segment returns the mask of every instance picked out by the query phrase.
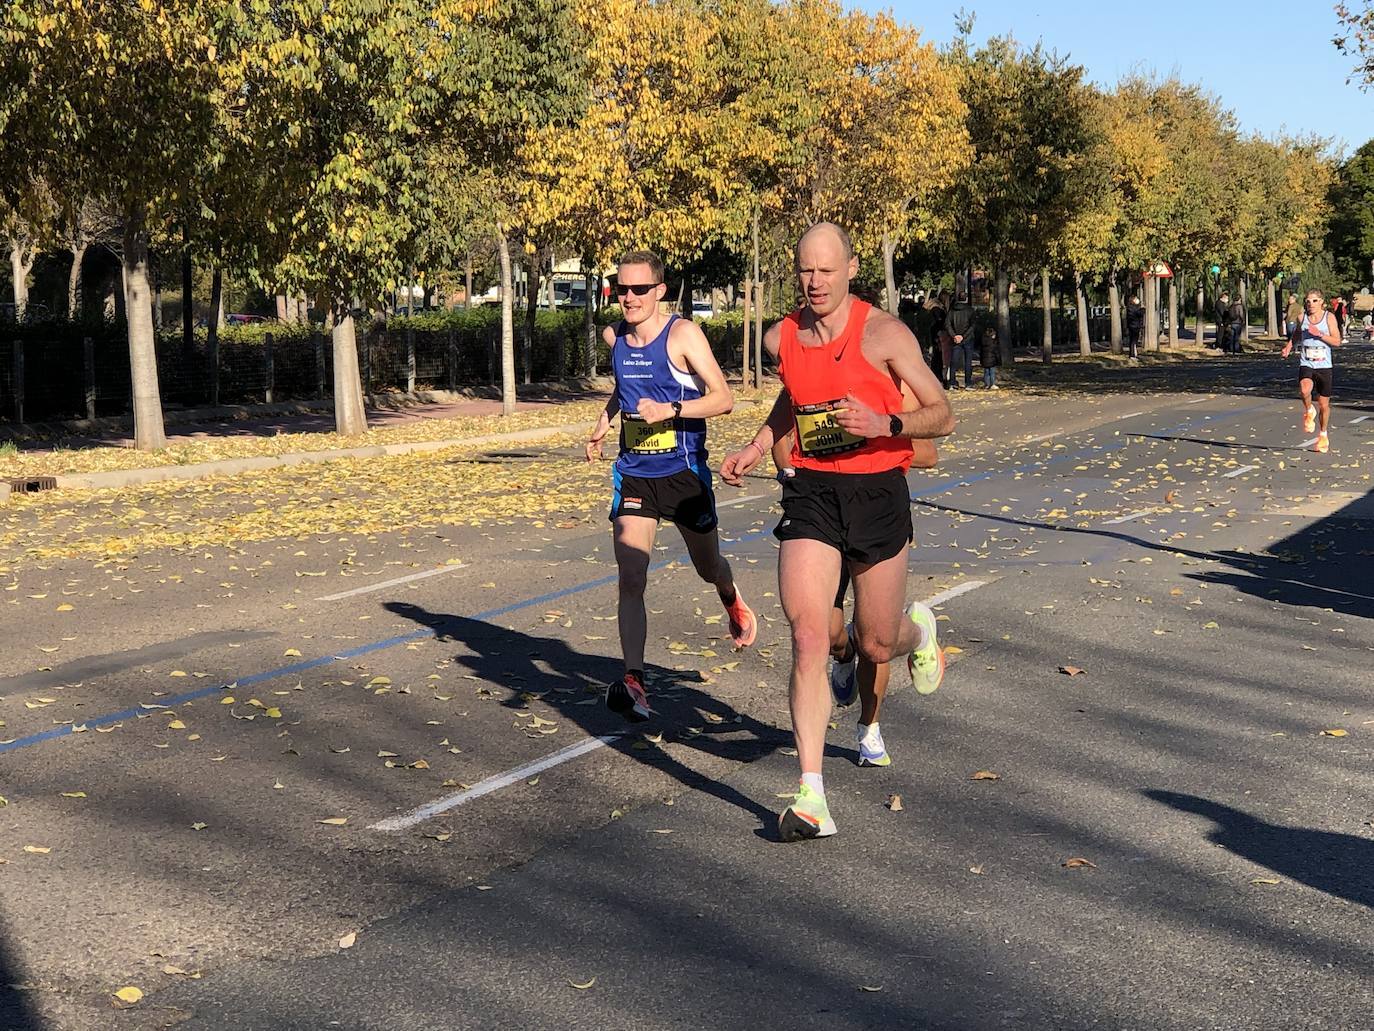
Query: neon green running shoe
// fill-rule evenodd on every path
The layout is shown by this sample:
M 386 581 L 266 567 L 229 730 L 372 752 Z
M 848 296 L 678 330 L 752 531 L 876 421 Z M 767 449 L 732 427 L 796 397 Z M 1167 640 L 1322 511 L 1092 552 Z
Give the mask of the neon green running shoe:
M 791 842 L 835 835 L 837 828 L 830 815 L 825 797 L 805 784 L 801 784 L 794 802 L 780 816 L 778 826 L 780 838 L 785 842 Z
M 931 609 L 920 601 L 915 601 L 911 606 L 908 613 L 910 619 L 925 630 L 925 642 L 908 656 L 908 666 L 915 688 L 919 694 L 926 695 L 933 693 L 941 684 L 945 671 L 945 656 L 937 641 L 937 620 Z

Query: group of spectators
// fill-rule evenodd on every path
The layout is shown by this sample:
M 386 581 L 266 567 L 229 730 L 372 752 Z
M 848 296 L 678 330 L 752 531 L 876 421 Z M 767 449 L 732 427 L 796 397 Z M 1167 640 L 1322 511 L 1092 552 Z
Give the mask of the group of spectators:
M 1350 299 L 1340 294 L 1336 294 L 1331 298 L 1329 309 L 1336 319 L 1338 336 L 1343 340 L 1347 338 L 1347 327 L 1351 320 L 1353 311 Z M 1303 310 L 1296 294 L 1290 293 L 1285 313 L 1285 324 L 1286 336 L 1292 339 L 1303 317 Z M 1360 324 L 1367 338 L 1374 337 L 1371 326 L 1372 318 L 1366 314 Z
M 972 388 L 974 384 L 974 361 L 976 357 L 982 373 L 982 384 L 985 389 L 998 390 L 995 371 L 1002 362 L 997 329 L 990 312 L 974 308 L 962 291 L 943 290 L 931 296 L 901 299 L 898 315 L 913 331 L 921 345 L 928 365 L 948 390 Z M 963 373 L 962 386 L 959 381 L 960 369 Z

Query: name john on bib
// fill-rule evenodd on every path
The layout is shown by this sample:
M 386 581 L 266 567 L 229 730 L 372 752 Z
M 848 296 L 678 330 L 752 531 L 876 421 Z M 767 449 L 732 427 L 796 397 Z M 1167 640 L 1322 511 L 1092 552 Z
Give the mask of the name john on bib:
M 814 457 L 834 455 L 852 451 L 864 446 L 866 439 L 849 433 L 838 421 L 837 412 L 844 408 L 843 398 L 818 403 L 795 406 L 793 410 L 797 428 L 797 441 L 801 454 Z

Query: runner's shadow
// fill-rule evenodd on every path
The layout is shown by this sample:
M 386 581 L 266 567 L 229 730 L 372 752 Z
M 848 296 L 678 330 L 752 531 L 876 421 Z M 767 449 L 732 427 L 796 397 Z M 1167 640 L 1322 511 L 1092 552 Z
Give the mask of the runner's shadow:
M 12 960 L 7 945 L 8 936 L 0 929 L 0 1027 L 7 1031 L 39 1031 L 41 1025 L 28 1000 L 29 989 L 25 987 L 23 975 Z
M 1225 805 L 1191 795 L 1159 790 L 1145 790 L 1145 796 L 1178 810 L 1207 817 L 1218 825 L 1206 834 L 1209 841 L 1287 878 L 1333 896 L 1368 907 L 1374 907 L 1374 840 L 1339 833 L 1271 824 Z
M 703 678 L 696 670 L 678 671 L 649 663 L 645 675 L 657 716 L 646 723 L 630 724 L 605 708 L 600 699 L 606 683 L 620 674 L 618 660 L 579 653 L 557 638 L 542 638 L 475 619 L 430 611 L 406 602 L 387 602 L 386 609 L 434 631 L 437 641 L 460 644 L 468 651 L 454 654 L 454 663 L 467 669 L 480 680 L 503 687 L 510 693 L 499 701 L 510 708 L 524 709 L 530 700 L 524 694 L 553 707 L 592 736 L 619 734 L 608 746 L 639 763 L 662 770 L 690 790 L 704 791 L 751 814 L 769 825 L 776 814 L 733 788 L 691 768 L 647 736 L 661 733 L 665 741 L 685 745 L 707 756 L 739 763 L 754 762 L 790 743 L 790 734 L 737 712 L 720 700 L 699 689 Z

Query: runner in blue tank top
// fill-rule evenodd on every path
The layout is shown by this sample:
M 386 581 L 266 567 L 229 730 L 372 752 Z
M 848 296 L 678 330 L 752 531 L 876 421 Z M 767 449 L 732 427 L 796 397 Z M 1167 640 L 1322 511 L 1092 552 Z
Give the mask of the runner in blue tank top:
M 1287 358 L 1296 344 L 1300 351 L 1300 370 L 1299 389 L 1303 414 L 1303 431 L 1308 434 L 1321 427 L 1312 449 L 1325 454 L 1329 449 L 1328 433 L 1333 371 L 1332 348 L 1341 344 L 1341 337 L 1333 315 L 1326 311 L 1322 292 L 1312 289 L 1305 297 L 1305 314 L 1282 351 L 1282 357 Z M 1312 403 L 1315 393 L 1319 409 Z
M 665 518 L 678 526 L 698 576 L 715 587 L 728 615 L 731 638 L 737 649 L 754 643 L 757 619 L 736 589 L 729 564 L 720 552 L 715 502 L 707 460 L 705 419 L 730 412 L 734 398 L 701 330 L 693 322 L 660 313 L 659 304 L 666 292 L 662 260 L 650 251 L 626 253 L 619 261 L 616 290 L 624 320 L 604 330 L 617 386 L 586 442 L 587 461 L 600 459 L 603 441 L 616 414 L 621 416 L 620 452 L 614 468 L 614 492 L 610 513 L 619 578 L 618 624 L 625 669 L 623 677 L 606 688 L 606 705 L 631 720 L 647 720 L 652 713 L 644 686 L 644 655 L 647 627 L 644 593 L 658 522 Z

